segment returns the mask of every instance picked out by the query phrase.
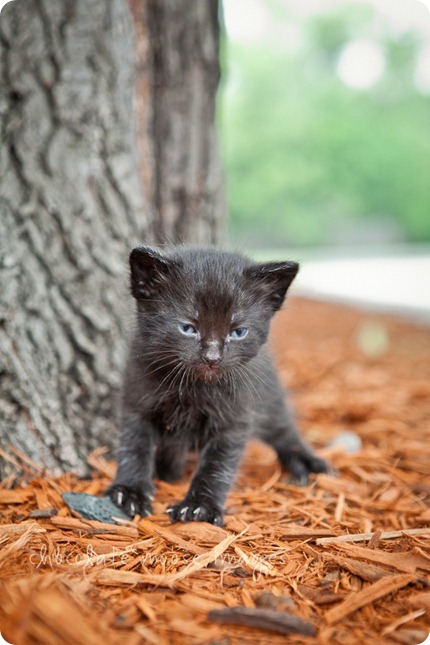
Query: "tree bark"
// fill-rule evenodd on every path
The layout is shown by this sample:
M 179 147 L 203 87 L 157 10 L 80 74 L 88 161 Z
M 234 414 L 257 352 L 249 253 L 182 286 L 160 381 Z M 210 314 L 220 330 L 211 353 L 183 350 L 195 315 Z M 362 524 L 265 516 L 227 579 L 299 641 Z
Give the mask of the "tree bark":
M 81 468 L 90 449 L 111 442 L 114 432 L 114 407 L 111 400 L 120 380 L 125 333 L 124 314 L 127 310 L 127 255 L 132 244 L 144 237 L 148 227 L 139 182 L 133 118 L 133 27 L 125 0 L 39 0 L 16 0 L 4 6 L 0 22 L 1 115 L 0 186 L 1 209 L 0 232 L 1 289 L 0 296 L 0 440 L 3 447 L 9 442 L 46 467 Z
M 130 248 L 138 242 L 217 241 L 225 211 L 214 124 L 215 97 L 219 74 L 217 0 L 130 0 L 138 33 L 138 46 L 136 50 L 133 23 L 127 0 L 15 0 L 4 7 L 0 20 L 0 442 L 4 450 L 9 443 L 50 470 L 71 469 L 82 471 L 88 453 L 95 447 L 114 444 L 116 436 L 116 396 L 121 378 L 125 342 L 133 308 L 128 292 L 127 259 Z M 138 83 L 135 89 L 134 62 L 138 62 Z M 138 123 L 136 130 L 136 95 Z
M 218 152 L 215 118 L 215 101 L 220 76 L 218 0 L 130 0 L 138 36 L 137 62 L 138 74 L 138 119 L 140 154 L 145 190 L 152 214 L 151 236 L 157 243 L 180 243 L 190 241 L 207 244 L 220 242 L 226 213 L 223 177 Z

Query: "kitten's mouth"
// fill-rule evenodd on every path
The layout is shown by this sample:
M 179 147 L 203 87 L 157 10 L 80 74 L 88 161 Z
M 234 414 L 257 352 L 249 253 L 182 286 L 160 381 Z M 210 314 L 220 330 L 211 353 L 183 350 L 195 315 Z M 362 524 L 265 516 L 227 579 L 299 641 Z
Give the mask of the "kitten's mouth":
M 209 365 L 206 364 L 202 365 L 198 365 L 195 370 L 198 377 L 199 378 L 207 382 L 211 382 L 219 378 L 222 373 L 222 368 L 218 365 Z

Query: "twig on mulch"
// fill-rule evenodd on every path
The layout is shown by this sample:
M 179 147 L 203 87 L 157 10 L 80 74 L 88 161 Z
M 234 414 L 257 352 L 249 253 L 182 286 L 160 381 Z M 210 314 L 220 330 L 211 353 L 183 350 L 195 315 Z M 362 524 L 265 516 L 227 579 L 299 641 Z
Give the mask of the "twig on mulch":
M 207 617 L 215 622 L 248 626 L 276 632 L 282 634 L 289 634 L 294 633 L 312 636 L 315 634 L 316 630 L 313 624 L 285 611 L 281 613 L 273 610 L 241 607 L 236 607 L 220 610 L 212 610 Z
M 360 533 L 358 534 L 351 534 L 334 537 L 320 538 L 316 539 L 316 544 L 320 545 L 344 542 L 355 542 L 370 541 L 377 533 Z M 388 540 L 402 537 L 403 535 L 430 536 L 430 526 L 429 528 L 415 529 L 406 529 L 399 531 L 378 532 L 378 536 L 379 540 Z

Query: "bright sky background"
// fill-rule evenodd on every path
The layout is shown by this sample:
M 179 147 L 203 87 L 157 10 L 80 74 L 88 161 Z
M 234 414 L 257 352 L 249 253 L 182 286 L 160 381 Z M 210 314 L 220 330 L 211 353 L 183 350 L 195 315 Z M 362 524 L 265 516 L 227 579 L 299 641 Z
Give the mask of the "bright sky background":
M 365 38 L 354 40 L 347 44 L 340 55 L 337 67 L 337 74 L 345 84 L 358 90 L 365 90 L 373 86 L 383 75 L 385 67 L 384 53 L 378 42 L 378 32 L 389 29 L 394 37 L 400 37 L 403 33 L 412 29 L 418 31 L 428 43 L 423 49 L 418 61 L 414 79 L 418 90 L 430 94 L 430 0 L 366 0 L 377 9 L 372 28 L 375 35 L 374 39 Z M 232 41 L 247 43 L 275 40 L 288 51 L 298 50 L 302 44 L 301 20 L 313 13 L 321 13 L 337 7 L 355 4 L 354 0 L 282 0 L 292 14 L 292 20 L 281 20 L 273 15 L 263 0 L 223 0 L 225 20 L 227 32 Z
M 257 40 L 268 35 L 268 30 L 274 27 L 274 21 L 270 9 L 263 0 L 223 0 L 223 5 L 227 30 L 231 39 L 239 41 L 248 41 Z M 378 11 L 378 20 L 383 20 L 394 33 L 400 34 L 414 27 L 423 33 L 430 34 L 430 15 L 425 10 L 430 11 L 430 0 L 366 0 L 368 4 L 373 5 Z M 356 0 L 283 0 L 283 2 L 299 20 L 313 13 L 321 13 L 339 7 L 357 4 Z

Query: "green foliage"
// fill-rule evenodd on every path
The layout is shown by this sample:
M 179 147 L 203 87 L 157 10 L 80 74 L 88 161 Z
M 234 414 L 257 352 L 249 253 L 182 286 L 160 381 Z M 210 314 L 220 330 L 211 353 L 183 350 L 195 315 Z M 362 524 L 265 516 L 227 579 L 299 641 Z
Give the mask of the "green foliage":
M 386 68 L 383 77 L 369 90 L 355 90 L 344 84 L 336 74 L 336 64 L 341 50 L 351 39 L 372 37 L 367 33 L 374 11 L 362 4 L 312 18 L 302 25 L 305 44 L 295 53 L 290 52 L 275 39 L 251 44 L 227 43 L 228 81 L 223 94 L 219 118 L 228 186 L 233 236 L 246 236 L 246 241 L 260 245 L 286 244 L 309 245 L 339 242 L 339 231 L 352 235 L 354 231 L 373 230 L 382 225 L 395 232 L 401 239 L 412 241 L 430 241 L 430 103 L 428 96 L 419 94 L 413 83 L 413 70 L 421 46 L 419 34 L 407 33 L 396 39 L 387 32 L 380 43 L 385 55 Z

